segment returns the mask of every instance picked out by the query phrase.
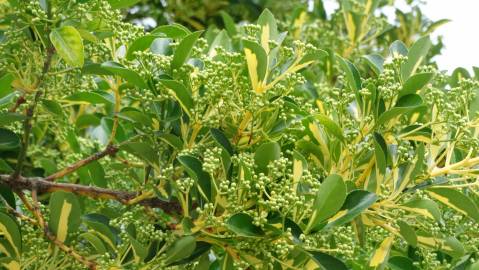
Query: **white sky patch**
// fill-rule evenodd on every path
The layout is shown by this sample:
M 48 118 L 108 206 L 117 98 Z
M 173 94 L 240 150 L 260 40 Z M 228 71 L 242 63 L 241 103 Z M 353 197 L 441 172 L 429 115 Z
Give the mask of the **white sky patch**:
M 445 46 L 441 55 L 435 58 L 441 70 L 447 70 L 450 74 L 456 67 L 463 67 L 467 69 L 472 73 L 472 66 L 479 66 L 479 34 L 478 30 L 479 22 L 479 0 L 428 0 L 420 7 L 426 17 L 434 21 L 442 19 L 448 19 L 452 21 L 437 29 L 432 36 L 433 40 L 439 36 L 443 36 L 443 42 Z M 329 14 L 338 7 L 336 0 L 324 0 L 325 8 Z M 395 7 L 405 12 L 409 11 L 410 7 L 406 4 L 405 0 L 396 0 Z M 394 7 L 384 9 L 384 11 L 387 15 L 394 16 Z

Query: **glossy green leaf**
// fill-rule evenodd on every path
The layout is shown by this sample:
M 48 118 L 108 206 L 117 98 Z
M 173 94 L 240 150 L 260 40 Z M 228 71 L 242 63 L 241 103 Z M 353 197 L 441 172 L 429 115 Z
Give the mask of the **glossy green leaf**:
M 370 206 L 377 200 L 377 194 L 363 190 L 355 190 L 350 192 L 346 198 L 345 202 L 338 213 L 332 217 L 327 220 L 327 224 L 323 229 L 327 229 L 344 224 L 352 220 Z
M 198 185 L 201 190 L 200 191 L 206 199 L 210 201 L 213 199 L 212 192 L 211 182 L 211 178 L 209 174 L 203 170 L 203 166 L 200 160 L 195 157 L 188 155 L 183 155 L 176 158 L 182 164 L 189 176 L 196 180 Z
M 223 22 L 228 33 L 231 37 L 234 37 L 237 33 L 236 25 L 233 19 L 229 14 L 224 11 L 220 11 L 221 17 L 222 15 Z
M 162 34 L 166 35 L 166 37 L 174 39 L 183 38 L 192 33 L 185 27 L 179 24 L 172 24 L 170 25 L 162 25 L 154 29 L 151 33 L 151 34 L 156 35 Z
M 159 157 L 157 151 L 153 148 L 152 148 L 151 144 L 144 142 L 129 142 L 121 145 L 121 149 L 122 149 L 136 156 L 141 159 L 145 160 L 151 164 L 157 164 L 159 160 Z
M 57 52 L 62 58 L 68 64 L 75 67 L 82 67 L 84 63 L 84 50 L 82 38 L 80 34 L 74 27 L 70 26 L 64 26 L 55 29 L 54 28 L 50 34 L 50 39 Z
M 55 101 L 51 100 L 44 99 L 41 103 L 42 105 L 47 111 L 56 116 L 63 117 L 64 115 L 63 110 L 60 105 L 60 104 Z
M 81 211 L 79 202 L 74 194 L 60 191 L 59 192 L 55 192 L 51 195 L 49 205 L 50 212 L 49 227 L 56 237 L 57 241 L 65 242 L 70 234 L 76 231 L 80 224 L 80 219 Z
M 434 73 L 419 73 L 414 75 L 407 79 L 403 86 L 402 90 L 400 92 L 398 97 L 400 98 L 407 95 L 412 94 L 416 94 L 418 90 L 420 90 L 426 85 L 430 82 L 433 77 Z
M 134 85 L 144 89 L 149 88 L 143 79 L 137 72 L 127 68 L 120 64 L 112 61 L 108 61 L 101 64 L 101 68 L 110 72 L 113 74 L 118 76 L 124 79 L 130 83 Z
M 248 71 L 251 83 L 253 90 L 257 93 L 263 93 L 262 86 L 264 83 L 268 66 L 268 61 L 267 54 L 264 48 L 259 45 L 258 43 L 246 40 L 242 41 L 244 48 L 244 50 L 248 67 Z
M 448 206 L 462 214 L 471 218 L 479 223 L 479 209 L 472 199 L 457 190 L 449 188 L 443 188 L 433 187 L 435 188 L 430 188 L 426 190 L 429 195 L 436 200 Z
M 151 45 L 154 40 L 159 37 L 158 35 L 148 34 L 150 35 L 145 35 L 138 38 L 133 41 L 128 47 L 128 49 L 126 55 L 126 59 L 129 60 L 133 60 L 135 56 L 135 52 L 147 50 Z
M 438 205 L 433 201 L 426 199 L 414 199 L 403 204 L 404 209 L 410 212 L 416 213 L 424 216 L 431 219 L 435 219 L 438 222 L 442 220 L 441 212 L 440 211 Z
M 112 8 L 116 9 L 127 8 L 131 6 L 132 6 L 140 1 L 141 0 L 108 0 L 108 2 Z
M 326 116 L 321 114 L 318 114 L 314 116 L 315 118 L 319 123 L 325 127 L 328 132 L 340 140 L 344 140 L 343 130 L 341 128 L 337 123 Z
M 96 253 L 99 254 L 103 254 L 107 252 L 108 251 L 107 248 L 103 242 L 100 237 L 96 236 L 94 233 L 90 232 L 85 232 L 87 233 L 83 233 L 78 237 L 84 239 L 94 248 Z
M 393 256 L 389 258 L 388 262 L 388 266 L 389 266 L 391 270 L 418 270 L 420 269 L 416 267 L 411 259 L 406 257 L 400 256 Z
M 376 161 L 376 165 L 381 175 L 384 175 L 386 171 L 388 156 L 388 152 L 387 145 L 383 137 L 378 133 L 374 133 L 374 145 Z
M 235 233 L 240 236 L 251 237 L 260 236 L 264 234 L 263 230 L 259 227 L 253 224 L 253 218 L 249 215 L 245 213 L 237 213 L 229 218 L 226 222 L 226 224 L 227 228 Z
M 369 54 L 371 55 L 367 55 L 363 56 L 363 58 L 369 66 L 375 73 L 377 75 L 381 74 L 383 71 L 384 58 L 380 55 L 376 54 Z
M 20 137 L 15 133 L 7 129 L 1 128 L 0 129 L 0 151 L 11 150 L 17 149 L 20 145 Z
M 393 119 L 405 114 L 413 111 L 417 109 L 423 105 L 423 100 L 419 95 L 415 94 L 411 94 L 403 96 L 399 99 L 394 107 L 387 111 L 381 114 L 377 120 L 376 125 L 384 124 Z
M 3 126 L 8 125 L 15 122 L 24 120 L 25 118 L 25 116 L 21 114 L 17 113 L 5 112 L 4 113 L 0 113 L 0 126 Z
M 413 44 L 409 50 L 408 54 L 408 58 L 406 62 L 402 64 L 401 69 L 401 76 L 403 81 L 405 81 L 412 75 L 413 75 L 424 60 L 428 53 L 432 45 L 432 43 L 428 35 L 419 39 Z
M 185 112 L 189 115 L 190 115 L 190 111 L 194 106 L 194 102 L 190 91 L 181 83 L 177 81 L 173 80 L 160 80 L 161 84 L 162 84 L 169 89 L 173 91 L 175 97 L 182 107 Z
M 10 246 L 9 247 L 13 250 L 13 254 L 8 254 L 12 257 L 15 258 L 20 256 L 22 251 L 22 241 L 20 228 L 15 219 L 8 215 L 0 211 L 0 233 L 3 237 L 2 238 L 6 240 Z
M 393 57 L 396 57 L 400 55 L 403 56 L 407 56 L 408 54 L 408 49 L 406 45 L 401 41 L 399 40 L 395 40 L 391 45 L 389 49 L 390 52 Z
M 195 251 L 196 245 L 196 238 L 193 236 L 185 236 L 181 238 L 180 238 L 173 243 L 166 251 L 165 256 L 165 260 L 166 264 L 171 264 L 175 262 L 188 257 Z
M 96 92 L 88 92 L 84 91 L 86 92 L 78 92 L 64 98 L 64 100 L 75 103 L 94 104 L 113 104 L 111 100 L 110 100 L 104 96 Z
M 344 203 L 347 195 L 347 191 L 346 186 L 341 176 L 334 174 L 327 177 L 322 183 L 316 195 L 313 205 L 313 211 L 309 221 L 306 229 L 306 233 L 323 221 L 337 213 L 339 209 L 340 210 Z
M 361 79 L 359 73 L 357 69 L 350 61 L 339 56 L 336 56 L 337 60 L 343 72 L 345 72 L 346 80 L 347 84 L 348 83 L 349 87 L 355 91 L 359 91 L 361 88 Z
M 280 145 L 276 142 L 266 142 L 261 145 L 256 149 L 254 159 L 255 163 L 259 170 L 263 172 L 267 171 L 267 167 L 269 163 L 280 158 L 281 153 L 281 149 Z
M 0 99 L 12 93 L 12 85 L 11 85 L 14 79 L 14 77 L 12 74 L 8 73 L 0 77 Z M 0 104 L 1 106 L 1 102 Z
M 209 130 L 211 131 L 210 132 L 215 141 L 219 144 L 226 150 L 227 150 L 230 155 L 233 155 L 234 153 L 233 147 L 230 142 L 228 138 L 226 137 L 222 131 L 218 129 L 213 128 Z
M 324 270 L 347 270 L 349 269 L 343 261 L 329 254 L 317 251 L 307 251 L 312 255 L 312 259 Z
M 399 231 L 401 235 L 406 241 L 409 245 L 414 246 L 414 247 L 417 246 L 417 236 L 415 231 L 410 225 L 405 222 L 401 220 L 398 220 Z
M 171 62 L 171 68 L 174 69 L 179 69 L 185 62 L 190 56 L 191 53 L 194 45 L 199 37 L 202 33 L 202 31 L 198 31 L 190 34 L 189 34 L 182 39 L 175 51 L 174 54 L 173 58 Z

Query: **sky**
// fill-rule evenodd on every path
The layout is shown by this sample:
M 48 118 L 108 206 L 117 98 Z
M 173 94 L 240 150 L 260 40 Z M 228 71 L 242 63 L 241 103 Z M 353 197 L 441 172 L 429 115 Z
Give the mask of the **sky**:
M 442 52 L 442 55 L 435 58 L 441 70 L 447 70 L 451 72 L 458 67 L 464 67 L 472 72 L 472 66 L 479 66 L 479 0 L 426 0 L 422 8 L 423 14 L 432 20 L 449 19 L 452 21 L 437 29 L 432 36 L 433 39 L 439 35 L 443 36 L 443 43 L 446 45 Z M 408 7 L 403 0 L 397 0 L 395 6 L 404 11 L 408 11 Z M 327 9 L 335 8 L 335 1 L 329 0 L 324 0 Z

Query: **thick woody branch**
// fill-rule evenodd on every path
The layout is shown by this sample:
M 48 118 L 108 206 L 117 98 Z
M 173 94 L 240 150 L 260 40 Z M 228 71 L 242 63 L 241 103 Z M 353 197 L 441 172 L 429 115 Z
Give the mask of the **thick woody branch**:
M 97 199 L 114 200 L 126 205 L 131 205 L 132 200 L 137 204 L 154 208 L 158 208 L 169 214 L 174 214 L 181 213 L 182 209 L 180 205 L 176 202 L 166 202 L 154 197 L 142 197 L 141 200 L 134 200 L 140 195 L 135 192 L 122 191 L 82 185 L 76 184 L 51 182 L 39 177 L 24 177 L 20 176 L 14 180 L 10 175 L 0 175 L 0 183 L 5 184 L 14 190 L 32 190 L 36 189 L 38 192 L 47 193 L 58 191 L 70 192 L 79 195 Z

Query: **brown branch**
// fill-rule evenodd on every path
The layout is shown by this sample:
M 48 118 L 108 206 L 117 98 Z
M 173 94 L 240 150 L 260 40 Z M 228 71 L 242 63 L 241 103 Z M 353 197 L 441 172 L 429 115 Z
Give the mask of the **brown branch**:
M 62 178 L 63 177 L 94 161 L 98 160 L 108 155 L 112 155 L 118 152 L 119 148 L 113 145 L 108 145 L 104 150 L 96 153 L 65 168 L 51 175 L 47 176 L 44 180 L 49 181 L 53 181 L 56 179 Z
M 65 183 L 59 183 L 48 181 L 40 177 L 24 177 L 20 176 L 13 180 L 10 175 L 0 175 L 0 182 L 5 184 L 14 190 L 37 190 L 38 192 L 49 193 L 57 191 L 61 191 L 70 192 L 79 195 L 95 199 L 114 200 L 126 205 L 132 205 L 131 201 L 140 195 L 136 192 L 122 191 L 77 184 Z M 176 214 L 181 213 L 182 209 L 178 202 L 165 202 L 156 197 L 146 197 L 134 202 L 137 204 L 154 208 L 158 208 L 169 214 Z

